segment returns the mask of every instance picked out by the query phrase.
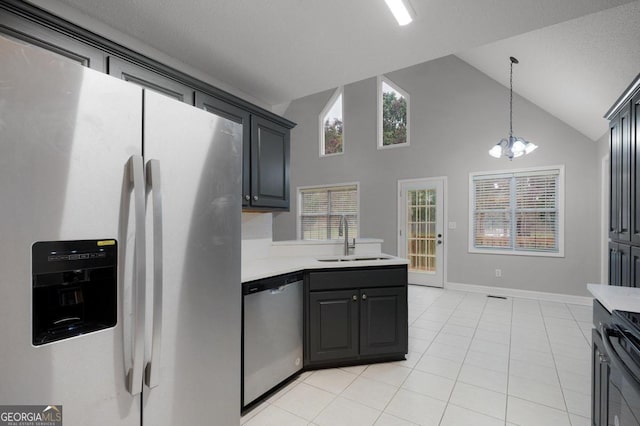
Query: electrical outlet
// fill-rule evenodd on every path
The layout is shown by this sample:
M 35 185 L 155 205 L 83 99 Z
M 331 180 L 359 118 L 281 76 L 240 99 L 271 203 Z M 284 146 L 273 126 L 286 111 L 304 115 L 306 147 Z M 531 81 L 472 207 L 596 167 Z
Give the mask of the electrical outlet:
M 495 276 L 499 278 L 503 277 L 502 276 L 502 270 L 500 269 L 495 269 Z

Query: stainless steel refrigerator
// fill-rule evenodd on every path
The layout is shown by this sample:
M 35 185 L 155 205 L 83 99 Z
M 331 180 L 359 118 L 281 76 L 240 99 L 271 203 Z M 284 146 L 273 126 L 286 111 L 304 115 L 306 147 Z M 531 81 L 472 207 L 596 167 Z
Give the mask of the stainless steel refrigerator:
M 126 82 L 95 72 L 58 55 L 5 37 L 0 40 L 0 405 L 13 404 L 62 405 L 64 426 L 109 425 L 239 425 L 240 402 L 241 316 L 240 245 L 241 125 Z

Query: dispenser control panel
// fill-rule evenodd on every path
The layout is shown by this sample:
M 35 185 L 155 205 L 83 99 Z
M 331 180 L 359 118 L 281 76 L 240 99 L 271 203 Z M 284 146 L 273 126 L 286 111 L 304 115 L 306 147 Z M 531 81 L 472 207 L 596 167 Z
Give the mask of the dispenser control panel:
M 33 330 L 32 343 L 37 346 L 116 326 L 117 306 L 117 243 L 115 239 L 96 240 L 58 241 L 35 242 L 32 247 L 32 294 Z

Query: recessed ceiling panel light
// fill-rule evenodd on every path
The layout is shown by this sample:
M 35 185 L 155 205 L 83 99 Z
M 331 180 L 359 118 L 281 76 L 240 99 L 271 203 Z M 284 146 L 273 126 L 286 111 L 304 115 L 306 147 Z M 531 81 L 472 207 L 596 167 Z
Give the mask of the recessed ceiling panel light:
M 385 0 L 386 4 L 390 9 L 394 16 L 400 26 L 408 25 L 413 19 L 410 10 L 405 1 L 401 0 Z

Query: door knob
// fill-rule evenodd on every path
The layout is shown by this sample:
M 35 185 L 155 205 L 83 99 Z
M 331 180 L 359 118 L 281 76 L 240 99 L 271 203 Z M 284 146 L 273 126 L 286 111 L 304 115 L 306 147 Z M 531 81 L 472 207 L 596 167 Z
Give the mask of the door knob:
M 437 240 L 437 244 L 440 245 L 442 244 L 442 240 Z

